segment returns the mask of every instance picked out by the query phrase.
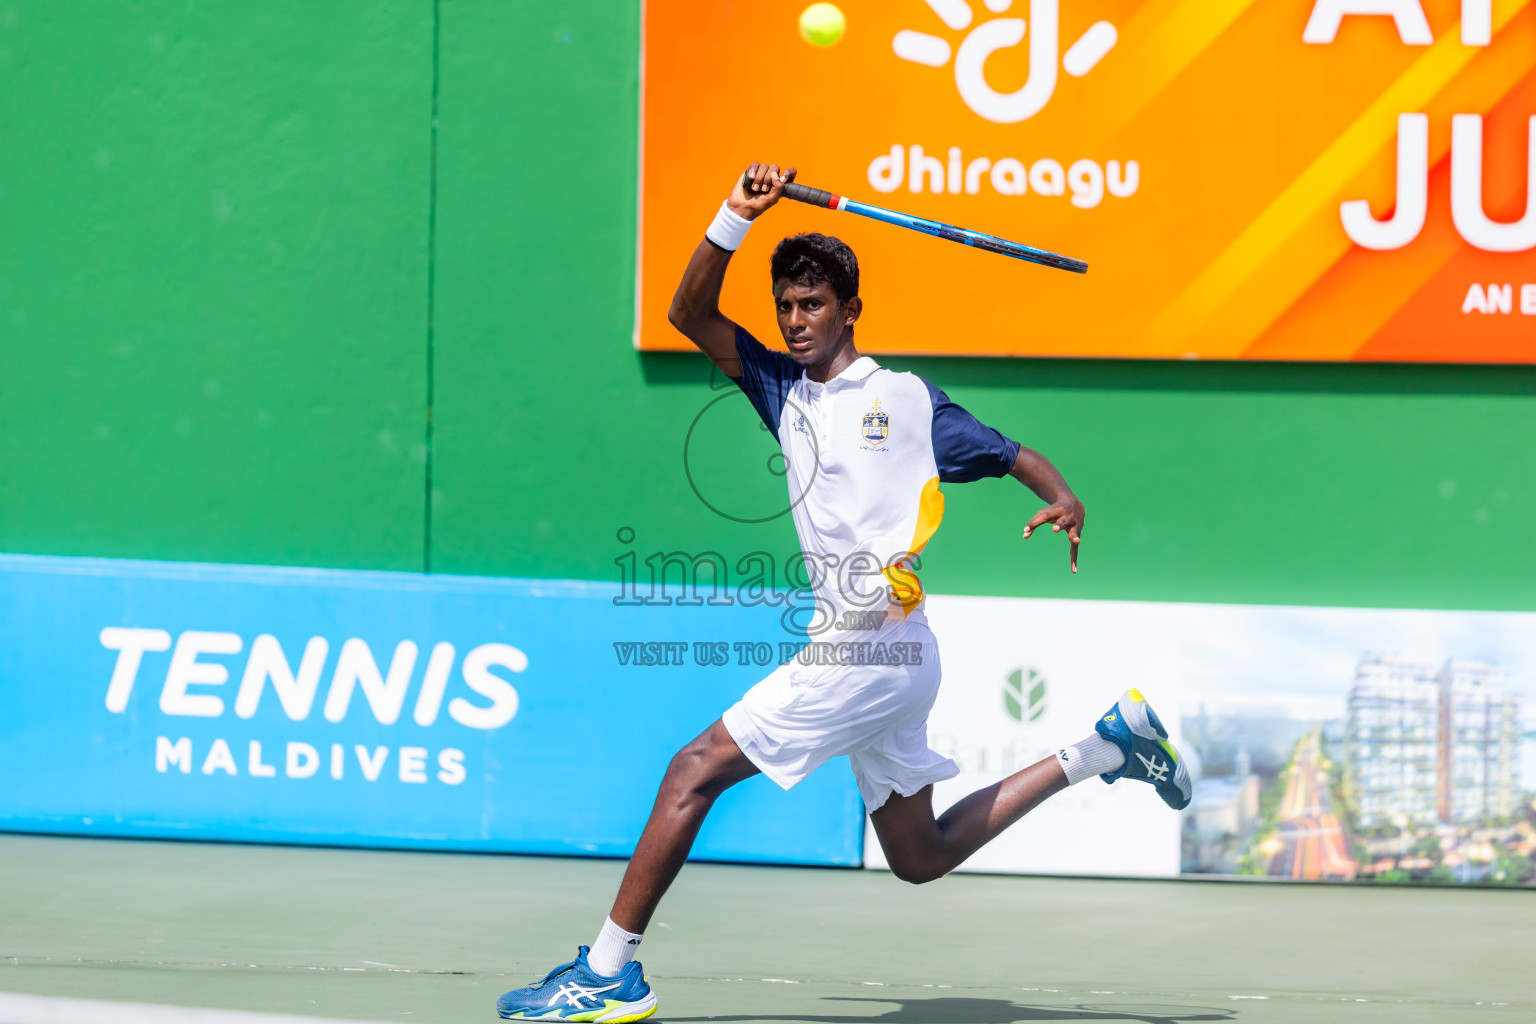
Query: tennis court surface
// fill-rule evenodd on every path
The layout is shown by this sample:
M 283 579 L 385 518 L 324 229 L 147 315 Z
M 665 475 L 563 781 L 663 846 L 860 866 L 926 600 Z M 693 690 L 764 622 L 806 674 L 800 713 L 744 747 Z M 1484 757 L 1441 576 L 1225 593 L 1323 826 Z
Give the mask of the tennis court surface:
M 685 1024 L 991 1024 L 1074 1020 L 1264 1024 L 1281 1021 L 1367 1022 L 1526 1021 L 1536 1018 L 1536 983 L 1529 965 L 1536 895 L 1525 891 L 954 876 L 917 888 L 879 872 L 695 864 L 686 869 L 648 933 L 641 955 L 663 1003 L 655 1020 Z M 88 1021 L 238 1024 L 233 1011 L 320 1018 L 428 1022 L 494 1020 L 494 998 L 568 958 L 600 925 L 624 865 L 616 861 L 56 838 L 0 835 L 0 1024 L 71 1024 Z

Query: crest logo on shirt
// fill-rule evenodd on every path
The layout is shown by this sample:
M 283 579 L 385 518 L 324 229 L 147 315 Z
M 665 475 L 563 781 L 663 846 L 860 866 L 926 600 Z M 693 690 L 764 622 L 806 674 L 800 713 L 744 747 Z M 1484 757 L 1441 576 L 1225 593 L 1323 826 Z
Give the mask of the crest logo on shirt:
M 877 400 L 862 419 L 861 437 L 871 446 L 877 446 L 881 444 L 887 439 L 889 432 L 889 416 L 881 408 L 880 402 Z

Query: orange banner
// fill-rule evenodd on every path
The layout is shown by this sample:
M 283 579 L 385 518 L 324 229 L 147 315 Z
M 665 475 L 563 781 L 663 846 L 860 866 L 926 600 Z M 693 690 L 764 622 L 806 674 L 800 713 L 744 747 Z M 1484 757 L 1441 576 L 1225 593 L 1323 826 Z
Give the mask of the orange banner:
M 1528 361 L 1536 359 L 1536 23 L 1534 0 L 890 0 L 844 0 L 845 32 L 830 46 L 808 43 L 797 26 L 805 3 L 648 0 L 644 15 L 642 185 L 636 346 L 648 350 L 689 348 L 664 316 L 676 281 L 736 174 L 755 158 L 797 165 L 801 182 L 861 201 L 985 232 L 1088 261 L 1086 277 L 1031 265 L 862 218 L 783 202 L 753 230 L 732 264 L 722 308 L 766 341 L 777 339 L 766 262 L 783 235 L 812 229 L 843 237 L 860 257 L 865 308 L 858 341 L 865 352 L 1233 359 Z

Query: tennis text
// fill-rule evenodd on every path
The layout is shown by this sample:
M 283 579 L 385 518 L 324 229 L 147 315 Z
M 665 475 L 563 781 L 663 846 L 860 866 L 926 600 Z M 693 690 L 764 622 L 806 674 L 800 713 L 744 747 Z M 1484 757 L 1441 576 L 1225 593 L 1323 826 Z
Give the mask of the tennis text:
M 221 694 L 231 678 L 230 665 L 215 659 L 240 655 L 246 648 L 244 639 L 237 633 L 188 630 L 173 641 L 169 631 L 150 628 L 107 627 L 100 631 L 100 644 L 118 655 L 105 695 L 105 707 L 116 714 L 126 713 L 147 656 L 171 650 L 160 684 L 157 707 L 165 715 L 210 718 L 223 716 L 230 705 Z M 323 700 L 323 719 L 340 724 L 351 711 L 358 691 L 378 724 L 393 725 L 401 717 L 416 678 L 419 648 L 412 640 L 399 640 L 383 669 L 367 642 L 354 636 L 341 643 Z M 331 644 L 325 637 L 310 637 L 294 666 L 276 636 L 262 633 L 252 640 L 232 703 L 237 718 L 254 718 L 269 688 L 289 721 L 304 721 L 311 716 L 330 657 Z M 518 711 L 519 695 L 511 683 L 496 672 L 521 673 L 529 663 L 523 651 L 503 643 L 487 643 L 471 648 L 460 663 L 459 681 L 471 694 L 446 700 L 447 716 L 462 726 L 482 730 L 496 729 L 510 722 Z M 441 641 L 433 646 L 419 677 L 411 719 L 420 727 L 436 723 L 450 690 L 457 656 L 455 645 Z

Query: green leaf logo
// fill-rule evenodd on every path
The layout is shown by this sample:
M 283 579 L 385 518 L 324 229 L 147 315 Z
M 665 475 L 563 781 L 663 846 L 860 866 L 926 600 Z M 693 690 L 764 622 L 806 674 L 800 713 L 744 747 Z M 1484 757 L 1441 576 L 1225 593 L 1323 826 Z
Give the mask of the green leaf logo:
M 1020 668 L 1015 670 L 1006 677 L 1003 687 L 1003 700 L 1004 710 L 1011 719 L 1021 724 L 1037 721 L 1047 711 L 1047 687 L 1045 678 L 1035 668 Z

